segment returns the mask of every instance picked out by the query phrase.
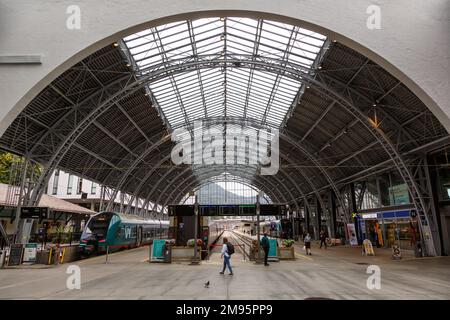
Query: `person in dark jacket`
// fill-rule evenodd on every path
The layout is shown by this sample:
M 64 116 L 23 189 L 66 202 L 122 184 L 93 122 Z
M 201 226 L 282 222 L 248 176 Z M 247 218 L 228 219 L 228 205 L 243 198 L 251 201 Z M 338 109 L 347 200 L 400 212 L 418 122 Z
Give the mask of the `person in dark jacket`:
M 327 243 L 326 241 L 328 237 L 328 235 L 326 231 L 322 230 L 320 233 L 320 248 L 321 250 L 323 244 L 325 247 L 326 250 L 327 248 Z
M 267 263 L 268 257 L 268 256 L 270 248 L 270 244 L 269 240 L 267 236 L 267 233 L 264 233 L 264 235 L 262 239 L 261 240 L 261 247 L 263 248 L 264 252 L 264 264 L 265 266 L 269 266 L 268 261 Z

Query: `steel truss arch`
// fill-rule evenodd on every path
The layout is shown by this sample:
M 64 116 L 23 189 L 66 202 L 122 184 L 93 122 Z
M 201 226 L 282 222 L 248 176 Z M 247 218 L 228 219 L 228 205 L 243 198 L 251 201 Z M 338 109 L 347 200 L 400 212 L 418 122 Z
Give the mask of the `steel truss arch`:
M 165 206 L 171 201 L 175 201 L 172 199 L 177 199 L 180 195 L 184 196 L 187 191 L 195 184 L 200 185 L 202 180 L 206 178 L 211 178 L 217 176 L 217 172 L 214 168 L 207 170 L 203 171 L 199 176 L 189 176 L 182 181 L 178 187 L 174 188 L 169 195 L 163 204 Z M 275 189 L 280 195 L 274 198 L 276 199 L 280 199 L 287 204 L 287 199 L 284 193 L 281 192 L 281 190 L 277 190 L 276 185 L 272 181 L 268 179 L 264 179 L 261 183 L 257 182 L 253 184 L 262 190 L 262 191 L 266 192 L 265 189 L 266 189 L 263 182 L 266 182 L 270 184 L 272 188 L 270 192 L 267 193 L 271 194 Z M 233 174 L 237 172 L 240 177 L 247 178 L 254 178 L 254 176 L 244 169 L 246 168 L 235 168 L 229 173 Z M 173 196 L 178 189 L 180 191 L 178 196 Z M 285 190 L 285 191 L 289 193 L 287 189 L 284 185 L 280 184 Z M 278 183 L 280 183 L 278 179 L 274 178 Z M 179 189 L 181 187 L 184 189 Z M 201 178 L 199 182 L 199 178 Z
M 420 215 L 424 217 L 429 224 L 428 214 L 425 210 L 424 200 L 414 180 L 410 171 L 405 164 L 402 158 L 390 140 L 379 129 L 374 127 L 369 121 L 368 117 L 360 110 L 355 105 L 351 95 L 349 95 L 350 89 L 346 88 L 343 92 L 339 92 L 334 88 L 304 73 L 301 68 L 295 68 L 295 65 L 291 63 L 287 64 L 283 61 L 281 65 L 276 59 L 261 61 L 249 60 L 242 56 L 237 59 L 212 59 L 208 61 L 197 60 L 193 62 L 184 62 L 183 65 L 172 65 L 168 68 L 166 64 L 164 69 L 157 69 L 143 76 L 139 81 L 135 81 L 128 76 L 117 83 L 124 85 L 120 91 L 116 91 L 103 102 L 101 94 L 99 98 L 100 103 L 97 106 L 89 115 L 76 125 L 74 129 L 60 145 L 51 159 L 47 164 L 45 168 L 44 173 L 39 180 L 36 190 L 42 190 L 54 169 L 77 139 L 92 122 L 112 105 L 109 104 L 118 101 L 127 95 L 137 90 L 148 82 L 154 81 L 159 77 L 164 78 L 172 73 L 181 72 L 188 70 L 195 70 L 195 67 L 204 68 L 208 68 L 224 66 L 231 67 L 238 63 L 240 67 L 257 68 L 264 71 L 273 73 L 282 72 L 284 76 L 290 77 L 300 82 L 307 83 L 333 100 L 337 101 L 339 105 L 361 122 L 364 126 L 375 138 L 382 146 L 393 161 L 403 179 L 408 186 L 415 206 Z M 427 246 L 429 254 L 436 255 L 432 240 Z M 33 193 L 33 201 L 37 199 L 36 193 Z M 334 79 L 327 79 L 332 84 Z M 320 80 L 326 79 L 323 75 Z

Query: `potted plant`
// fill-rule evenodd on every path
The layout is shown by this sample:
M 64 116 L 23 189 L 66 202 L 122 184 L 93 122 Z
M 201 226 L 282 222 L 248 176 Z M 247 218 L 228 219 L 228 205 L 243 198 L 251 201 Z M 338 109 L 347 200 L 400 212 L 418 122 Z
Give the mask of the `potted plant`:
M 295 243 L 293 239 L 284 239 L 282 242 L 282 246 L 278 247 L 277 253 L 280 260 L 295 260 L 295 258 L 294 243 Z
M 288 248 L 292 247 L 295 242 L 293 239 L 284 239 L 282 243 L 283 243 L 283 246 Z
M 195 239 L 189 239 L 187 243 L 187 246 L 192 247 L 194 247 L 195 243 Z M 202 246 L 203 242 L 201 239 L 197 239 L 197 246 Z

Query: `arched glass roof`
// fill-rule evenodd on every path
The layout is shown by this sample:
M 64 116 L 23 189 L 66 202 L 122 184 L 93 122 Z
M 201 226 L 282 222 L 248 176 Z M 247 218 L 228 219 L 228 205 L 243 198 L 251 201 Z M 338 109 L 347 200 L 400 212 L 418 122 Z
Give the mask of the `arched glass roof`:
M 255 60 L 274 59 L 285 65 L 294 65 L 305 73 L 313 72 L 318 55 L 327 37 L 299 27 L 267 20 L 231 17 L 223 18 L 217 17 L 183 21 L 154 27 L 132 35 L 123 39 L 134 60 L 138 75 L 144 75 L 156 66 L 165 67 L 179 59 L 195 60 L 222 59 L 231 63 L 244 57 Z M 195 120 L 213 117 L 237 117 L 250 118 L 275 127 L 280 127 L 285 121 L 286 116 L 301 94 L 302 83 L 284 76 L 250 68 L 240 68 L 237 62 L 227 67 L 218 68 L 213 66 L 177 74 L 166 77 L 149 85 L 151 95 L 170 128 L 180 127 Z

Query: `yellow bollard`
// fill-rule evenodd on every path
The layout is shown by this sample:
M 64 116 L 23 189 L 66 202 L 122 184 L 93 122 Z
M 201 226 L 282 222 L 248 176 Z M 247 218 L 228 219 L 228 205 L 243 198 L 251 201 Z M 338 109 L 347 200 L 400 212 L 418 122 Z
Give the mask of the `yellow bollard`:
M 50 249 L 48 261 L 48 265 L 52 264 L 51 263 L 52 252 L 53 248 L 51 247 Z
M 63 248 L 62 256 L 61 259 L 60 263 L 63 264 L 65 254 L 66 248 Z

